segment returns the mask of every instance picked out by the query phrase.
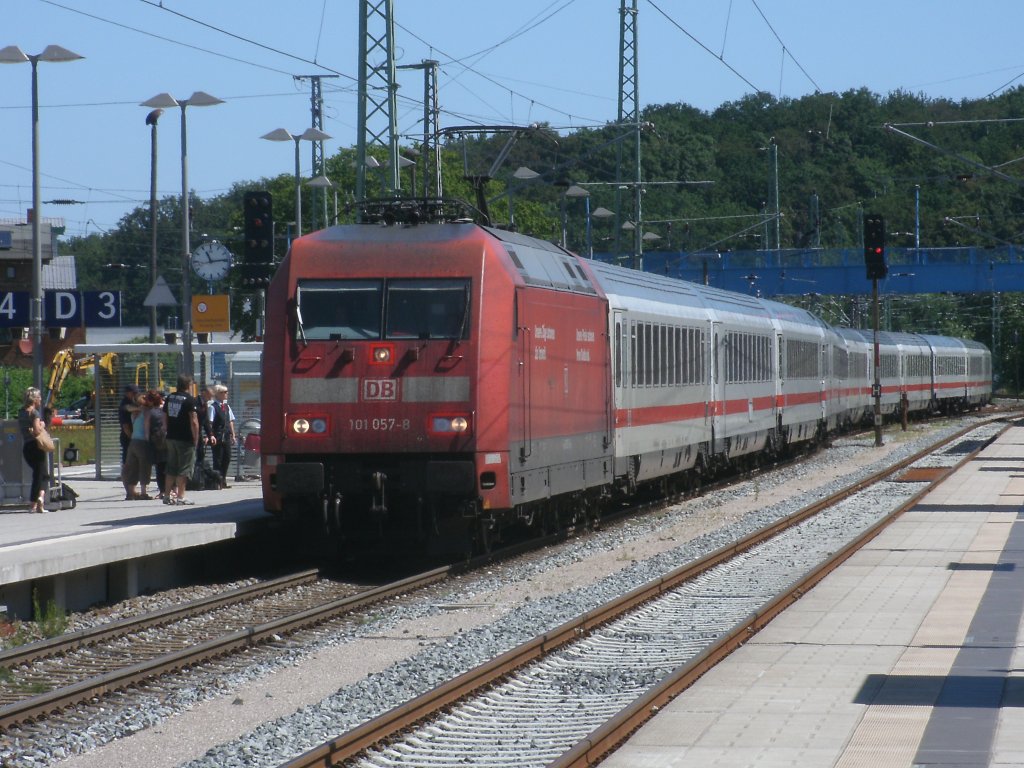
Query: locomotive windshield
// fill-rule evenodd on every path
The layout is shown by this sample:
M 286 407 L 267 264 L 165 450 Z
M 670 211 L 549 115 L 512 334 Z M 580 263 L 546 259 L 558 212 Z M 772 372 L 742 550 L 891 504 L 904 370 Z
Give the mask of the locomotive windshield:
M 297 298 L 304 335 L 307 341 L 330 340 L 380 339 L 381 330 L 381 316 L 383 280 L 315 280 L 301 282 L 298 287 Z
M 386 339 L 459 339 L 463 337 L 468 325 L 469 279 L 418 279 L 414 280 L 389 280 L 387 286 L 386 319 Z
M 466 279 L 392 279 L 388 280 L 317 280 L 301 281 L 298 286 L 297 301 L 302 332 L 306 341 L 326 340 L 421 339 L 462 339 L 468 330 L 470 281 Z

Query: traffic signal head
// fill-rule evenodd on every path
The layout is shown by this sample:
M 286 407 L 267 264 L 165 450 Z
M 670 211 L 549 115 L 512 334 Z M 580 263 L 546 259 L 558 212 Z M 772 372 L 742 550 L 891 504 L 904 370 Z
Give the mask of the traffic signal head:
M 238 273 L 242 287 L 247 288 L 264 288 L 268 287 L 274 274 L 276 267 L 272 264 L 244 263 L 237 266 Z
M 884 279 L 887 274 L 887 265 L 885 259 L 885 229 L 884 220 L 881 215 L 874 214 L 866 217 L 864 224 L 864 244 L 867 279 Z
M 272 196 L 268 191 L 245 192 L 244 199 L 244 236 L 243 261 L 252 264 L 270 264 L 274 258 L 273 247 Z

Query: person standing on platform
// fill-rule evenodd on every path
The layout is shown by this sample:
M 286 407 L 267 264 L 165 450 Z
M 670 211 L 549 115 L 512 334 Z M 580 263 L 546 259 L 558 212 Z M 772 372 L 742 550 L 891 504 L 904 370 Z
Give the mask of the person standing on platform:
M 132 432 L 133 409 L 136 407 L 135 400 L 139 392 L 139 387 L 134 384 L 126 384 L 123 391 L 123 396 L 118 409 L 119 434 L 121 449 L 121 463 L 124 464 L 127 456 L 127 451 L 131 440 Z
M 25 390 L 23 405 L 18 414 L 19 427 L 23 440 L 23 456 L 32 471 L 32 477 L 30 495 L 32 502 L 31 512 L 38 513 L 44 512 L 44 490 L 43 483 L 47 476 L 47 453 L 37 444 L 36 437 L 46 428 L 41 416 L 41 393 L 38 388 L 30 387 Z
M 193 505 L 193 500 L 184 498 L 188 479 L 195 466 L 195 455 L 200 433 L 196 401 L 190 393 L 193 379 L 189 374 L 179 374 L 176 391 L 170 394 L 164 402 L 164 410 L 167 415 L 167 452 L 166 483 L 163 504 Z
M 150 411 L 149 430 L 149 441 L 152 448 L 157 490 L 157 498 L 163 498 L 165 492 L 167 452 L 166 442 L 167 428 L 167 416 L 163 409 L 164 399 L 162 393 L 152 389 L 146 396 L 146 404 Z
M 212 431 L 210 408 L 214 401 L 214 385 L 206 384 L 203 388 L 199 398 L 197 398 L 197 415 L 200 427 L 200 437 L 196 449 L 196 464 L 199 465 L 203 463 L 207 446 L 213 449 L 217 442 Z
M 227 473 L 231 458 L 232 449 L 236 441 L 235 424 L 235 417 L 227 400 L 228 394 L 228 387 L 221 385 L 217 385 L 213 388 L 215 400 L 210 406 L 210 420 L 213 436 L 215 440 L 213 451 L 213 467 L 221 474 L 221 489 L 227 488 Z
M 149 441 L 149 426 L 150 410 L 144 395 L 136 395 L 135 405 L 128 410 L 132 413 L 132 431 L 131 438 L 122 470 L 122 480 L 125 490 L 125 500 L 150 500 L 147 489 L 153 462 L 153 451 Z

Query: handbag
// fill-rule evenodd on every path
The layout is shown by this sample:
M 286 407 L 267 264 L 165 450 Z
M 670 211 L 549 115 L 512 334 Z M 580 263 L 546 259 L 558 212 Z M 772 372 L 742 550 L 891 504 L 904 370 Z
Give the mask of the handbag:
M 56 449 L 53 441 L 47 430 L 44 429 L 36 435 L 35 439 L 38 447 L 45 452 L 51 453 Z

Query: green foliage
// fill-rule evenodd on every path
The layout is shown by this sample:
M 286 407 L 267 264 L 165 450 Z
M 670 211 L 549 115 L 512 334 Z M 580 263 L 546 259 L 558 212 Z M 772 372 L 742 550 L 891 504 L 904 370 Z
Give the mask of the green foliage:
M 0 373 L 0 413 L 6 418 L 16 418 L 18 410 L 22 407 L 25 390 L 32 385 L 32 374 L 31 369 L 3 367 Z M 9 379 L 9 384 L 4 385 L 4 381 Z
M 41 610 L 37 593 L 33 590 L 33 609 L 37 627 L 41 635 L 45 638 L 55 637 L 62 634 L 67 630 L 68 622 L 66 613 L 56 605 L 53 600 L 48 600 L 45 611 Z
M 64 408 L 93 392 L 93 377 L 84 375 L 69 375 L 66 379 L 52 406 L 56 409 Z
M 984 172 L 972 164 L 1005 165 L 1002 171 L 1013 176 L 1024 141 L 1024 124 L 1001 121 L 1024 112 L 1024 88 L 1018 87 L 989 99 L 957 102 L 901 91 L 883 97 L 864 88 L 781 100 L 766 94 L 749 95 L 708 112 L 683 104 L 650 104 L 641 113 L 642 212 L 633 211 L 635 131 L 613 123 L 559 135 L 547 125 L 512 133 L 450 135 L 442 141 L 443 194 L 488 210 L 492 224 L 509 227 L 513 207 L 517 230 L 560 242 L 564 220 L 568 247 L 583 253 L 587 245 L 582 199 L 565 200 L 564 191 L 571 184 L 587 184 L 590 210 L 602 207 L 618 212 L 617 219 L 593 220 L 592 241 L 596 252 L 626 252 L 629 242 L 615 226 L 638 216 L 662 237 L 652 248 L 679 251 L 761 249 L 775 244 L 759 217 L 774 208 L 777 177 L 781 248 L 799 248 L 813 241 L 828 249 L 857 247 L 865 211 L 884 215 L 895 246 L 913 244 L 912 232 L 919 221 L 922 244 L 931 247 L 1019 242 L 1023 233 L 1016 214 L 1024 204 L 1022 185 Z M 150 286 L 151 235 L 148 204 L 125 216 L 114 231 L 72 239 L 63 250 L 77 255 L 81 289 L 120 286 L 127 325 L 148 322 L 142 301 Z M 998 347 L 997 367 L 1018 364 L 1008 340 L 1019 338 L 1024 318 L 1004 300 L 1000 331 L 994 327 L 990 298 L 899 305 L 890 314 L 892 328 L 968 335 Z M 241 256 L 242 195 L 249 189 L 267 189 L 273 194 L 277 258 L 285 257 L 289 224 L 295 217 L 294 176 L 236 182 L 226 193 L 205 200 L 192 195 L 192 245 L 216 237 Z M 168 196 L 157 204 L 157 268 L 177 294 L 182 275 L 180 199 Z M 352 199 L 356 185 L 355 148 L 344 148 L 325 160 L 325 174 L 337 186 L 340 223 L 353 222 Z M 256 313 L 242 308 L 256 303 L 233 276 L 214 289 L 231 293 L 233 323 L 247 340 L 254 337 Z M 303 190 L 303 232 L 323 225 L 323 193 Z M 385 172 L 367 170 L 366 197 L 380 195 Z M 512 177 L 520 165 L 541 174 L 528 182 Z M 207 286 L 189 272 L 193 293 L 205 293 Z M 887 128 L 897 128 L 935 146 L 931 148 Z M 334 194 L 328 191 L 327 218 L 334 218 Z M 402 173 L 403 190 L 413 187 L 410 170 Z M 971 216 L 969 228 L 951 222 Z M 381 161 L 386 154 L 376 146 L 370 150 Z

